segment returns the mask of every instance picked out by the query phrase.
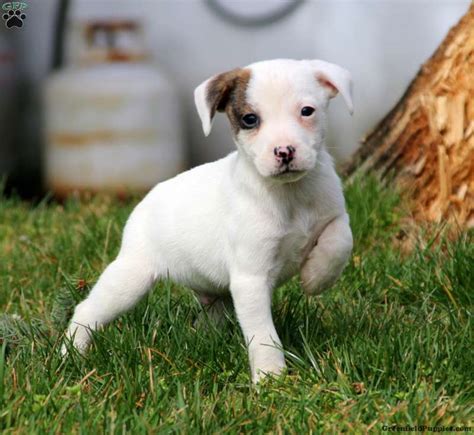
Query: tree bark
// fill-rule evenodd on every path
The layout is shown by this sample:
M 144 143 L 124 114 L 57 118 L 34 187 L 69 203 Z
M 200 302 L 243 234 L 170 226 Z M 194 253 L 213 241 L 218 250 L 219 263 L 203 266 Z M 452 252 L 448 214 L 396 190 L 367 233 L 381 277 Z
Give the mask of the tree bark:
M 348 175 L 375 170 L 383 177 L 397 184 L 412 197 L 411 205 L 415 219 L 439 222 L 446 220 L 455 221 L 463 227 L 474 227 L 474 2 L 458 24 L 452 28 L 436 52 L 422 67 L 402 98 L 381 122 L 363 140 L 360 148 L 346 169 Z

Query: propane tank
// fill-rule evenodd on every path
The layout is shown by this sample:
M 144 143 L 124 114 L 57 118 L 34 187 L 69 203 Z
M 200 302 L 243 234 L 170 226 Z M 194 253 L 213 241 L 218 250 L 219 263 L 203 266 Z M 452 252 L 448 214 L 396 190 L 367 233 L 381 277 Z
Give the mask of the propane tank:
M 70 64 L 50 77 L 45 88 L 45 132 L 46 136 L 45 165 L 46 182 L 49 189 L 60 197 L 76 191 L 109 191 L 121 194 L 147 190 L 158 182 L 169 178 L 184 170 L 185 164 L 179 101 L 175 87 L 165 74 L 152 64 L 146 47 L 142 24 L 139 19 L 98 17 L 75 20 L 71 27 L 68 54 Z

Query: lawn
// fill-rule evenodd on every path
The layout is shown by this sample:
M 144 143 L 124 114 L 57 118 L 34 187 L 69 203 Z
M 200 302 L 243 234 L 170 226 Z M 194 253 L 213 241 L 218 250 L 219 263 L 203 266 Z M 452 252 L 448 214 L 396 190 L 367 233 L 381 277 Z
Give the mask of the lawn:
M 383 431 L 385 426 L 473 426 L 473 333 L 471 316 L 474 285 L 474 247 L 472 231 L 451 242 L 440 227 L 431 231 L 420 231 L 410 252 L 404 244 L 405 204 L 393 191 L 381 187 L 374 178 L 360 179 L 345 188 L 355 239 L 353 259 L 338 284 L 320 297 L 309 299 L 303 295 L 296 278 L 275 292 L 274 319 L 286 351 L 289 370 L 285 377 L 269 380 L 256 388 L 251 385 L 244 342 L 236 322 L 231 316 L 224 328 L 193 328 L 200 307 L 189 291 L 164 281 L 136 309 L 96 335 L 93 346 L 85 358 L 75 354 L 64 361 L 59 354 L 62 336 L 74 300 L 81 300 L 118 250 L 122 227 L 137 198 L 124 203 L 104 196 L 58 203 L 46 200 L 34 206 L 14 198 L 0 198 L 0 303 L 4 314 L 0 319 L 0 416 L 0 430 L 4 433 L 101 433 L 108 432 L 131 433 L 323 433 Z M 22 321 L 12 321 L 12 314 L 20 315 Z

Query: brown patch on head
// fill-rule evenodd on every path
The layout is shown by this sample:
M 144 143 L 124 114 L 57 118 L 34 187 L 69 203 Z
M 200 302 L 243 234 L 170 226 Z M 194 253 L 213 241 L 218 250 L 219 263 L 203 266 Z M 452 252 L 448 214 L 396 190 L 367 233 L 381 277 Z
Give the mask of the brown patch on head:
M 240 120 L 243 115 L 252 111 L 246 100 L 246 91 L 252 72 L 248 69 L 241 69 L 239 68 L 220 74 L 210 82 L 207 92 L 207 101 L 211 109 L 211 118 L 214 116 L 216 111 L 223 112 L 225 111 L 230 121 L 233 132 L 237 134 L 240 129 Z

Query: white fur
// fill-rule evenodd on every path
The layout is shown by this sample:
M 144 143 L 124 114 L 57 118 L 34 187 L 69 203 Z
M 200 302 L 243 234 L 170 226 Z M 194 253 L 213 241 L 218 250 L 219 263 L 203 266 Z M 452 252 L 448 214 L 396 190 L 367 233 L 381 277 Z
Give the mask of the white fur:
M 86 300 L 77 306 L 67 334 L 79 350 L 84 351 L 90 340 L 90 331 L 104 325 L 135 305 L 157 279 L 167 277 L 191 288 L 206 300 L 218 300 L 230 291 L 238 319 L 248 346 L 251 370 L 254 383 L 267 373 L 279 374 L 285 366 L 280 340 L 274 326 L 271 311 L 271 299 L 274 288 L 301 271 L 304 290 L 310 294 L 320 292 L 334 283 L 346 263 L 352 248 L 352 237 L 340 182 L 324 144 L 327 105 L 336 88 L 342 92 L 350 109 L 352 105 L 350 77 L 342 68 L 320 61 L 277 60 L 257 63 L 247 67 L 252 72 L 247 91 L 247 100 L 261 116 L 262 124 L 258 132 L 240 131 L 235 138 L 238 150 L 218 161 L 200 166 L 156 186 L 133 211 L 125 227 L 121 249 L 116 260 L 108 266 Z M 296 148 L 292 169 L 299 172 L 280 173 L 273 152 L 273 147 L 291 144 Z M 195 92 L 196 103 L 205 134 L 209 133 L 212 121 L 206 97 L 207 80 Z M 314 118 L 299 120 L 301 107 L 310 105 L 316 108 Z M 320 73 L 331 83 L 330 87 L 317 81 Z

